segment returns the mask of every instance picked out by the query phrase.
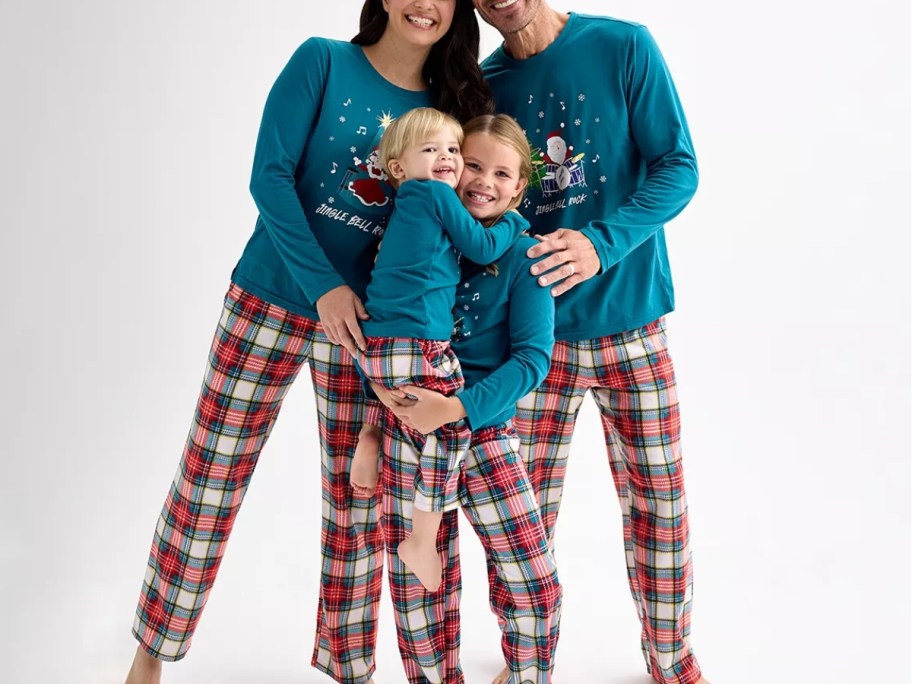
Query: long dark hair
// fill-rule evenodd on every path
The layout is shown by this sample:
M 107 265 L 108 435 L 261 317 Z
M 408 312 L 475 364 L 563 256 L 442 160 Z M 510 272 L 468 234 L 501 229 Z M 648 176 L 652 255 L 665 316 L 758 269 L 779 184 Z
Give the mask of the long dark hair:
M 478 24 L 472 0 L 457 0 L 452 25 L 444 37 L 434 44 L 423 66 L 422 75 L 429 86 L 435 107 L 464 123 L 475 116 L 493 113 L 493 99 L 490 89 L 484 80 L 478 63 L 480 36 Z M 360 32 L 350 41 L 355 44 L 365 46 L 373 45 L 379 41 L 387 27 L 388 15 L 383 6 L 383 0 L 366 0 L 363 6 L 360 21 Z

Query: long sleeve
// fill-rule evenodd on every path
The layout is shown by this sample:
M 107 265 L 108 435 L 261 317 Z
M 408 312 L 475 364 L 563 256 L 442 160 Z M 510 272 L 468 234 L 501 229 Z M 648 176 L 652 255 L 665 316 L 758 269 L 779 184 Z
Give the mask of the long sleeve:
M 314 302 L 326 292 L 346 282 L 331 265 L 310 227 L 295 188 L 295 175 L 322 103 L 325 76 L 329 67 L 329 51 L 322 42 L 312 39 L 302 44 L 294 54 L 272 87 L 265 106 L 255 151 L 250 190 L 264 224 L 284 264 L 309 299 Z
M 518 212 L 508 212 L 493 226 L 486 228 L 472 217 L 459 200 L 455 192 L 445 184 L 438 181 L 428 181 L 438 215 L 443 226 L 457 250 L 470 260 L 482 264 L 488 264 L 500 258 L 515 241 L 519 234 L 530 225 Z
M 632 36 L 628 49 L 626 81 L 628 115 L 631 135 L 645 164 L 645 178 L 634 193 L 612 213 L 603 219 L 594 220 L 580 230 L 593 242 L 600 259 L 602 270 L 611 268 L 676 216 L 689 202 L 696 190 L 698 179 L 697 165 L 686 120 L 668 69 L 655 41 L 645 27 L 640 27 Z
M 474 429 L 489 424 L 494 417 L 513 407 L 518 400 L 542 383 L 548 372 L 554 340 L 554 300 L 548 289 L 539 287 L 535 279 L 528 276 L 528 267 L 533 262 L 523 257 L 514 272 L 509 297 L 509 332 L 510 350 L 508 359 L 484 378 L 466 389 L 459 396 L 466 411 L 470 426 Z

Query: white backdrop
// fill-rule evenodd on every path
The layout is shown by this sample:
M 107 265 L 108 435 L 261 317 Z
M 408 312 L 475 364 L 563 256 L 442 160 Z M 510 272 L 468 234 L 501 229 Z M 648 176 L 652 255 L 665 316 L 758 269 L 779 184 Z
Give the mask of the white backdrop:
M 764 3 L 576 0 L 554 7 L 634 19 L 649 26 L 665 53 L 688 113 L 701 167 L 701 187 L 693 203 L 667 230 L 680 310 L 668 318 L 681 389 L 696 576 L 693 642 L 707 675 L 717 684 L 899 682 L 910 677 L 910 11 L 907 3 L 774 0 Z M 360 2 L 245 1 L 3 0 L 0 6 L 0 254 L 3 291 L 0 516 L 0 680 L 17 684 L 120 684 L 136 646 L 129 630 L 156 517 L 178 461 L 228 277 L 254 225 L 255 209 L 246 187 L 259 118 L 269 86 L 297 45 L 311 34 L 348 39 L 355 31 Z M 247 497 L 217 584 L 188 659 L 165 669 L 166 683 L 329 682 L 309 665 L 317 593 L 320 504 L 316 420 L 308 379 L 292 390 Z M 557 543 L 566 598 L 556 677 L 562 683 L 647 684 L 638 650 L 638 631 L 624 576 L 618 511 L 592 403 L 587 401 L 577 431 Z M 501 666 L 496 625 L 486 606 L 483 563 L 477 543 L 464 524 L 463 660 L 468 683 L 486 682 Z M 386 598 L 378 654 L 377 684 L 404 682 Z M 484 27 L 484 55 L 499 41 Z

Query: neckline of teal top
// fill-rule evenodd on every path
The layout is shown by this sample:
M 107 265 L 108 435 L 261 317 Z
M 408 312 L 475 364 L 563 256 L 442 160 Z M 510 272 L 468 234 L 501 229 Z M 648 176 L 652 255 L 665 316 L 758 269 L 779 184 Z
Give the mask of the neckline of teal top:
M 562 48 L 564 43 L 567 42 L 576 22 L 577 13 L 573 12 L 568 12 L 568 18 L 567 22 L 555 40 L 541 52 L 524 59 L 517 59 L 511 56 L 506 50 L 504 44 L 501 44 L 500 48 L 502 60 L 509 65 L 511 69 L 525 69 L 532 68 L 555 55 L 557 55 Z
M 411 90 L 400 87 L 386 79 L 374 66 L 370 61 L 364 51 L 363 46 L 352 44 L 360 60 L 362 60 L 364 65 L 373 76 L 377 85 L 387 90 L 397 96 L 403 96 L 411 98 L 423 98 L 427 96 L 428 92 L 427 88 L 420 90 Z

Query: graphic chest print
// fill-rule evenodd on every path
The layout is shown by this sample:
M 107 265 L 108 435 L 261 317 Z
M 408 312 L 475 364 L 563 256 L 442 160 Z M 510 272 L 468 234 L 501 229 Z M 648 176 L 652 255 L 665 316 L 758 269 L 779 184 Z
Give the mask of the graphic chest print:
M 589 199 L 589 193 L 599 195 L 598 186 L 608 180 L 598 169 L 601 156 L 591 152 L 592 137 L 598 135 L 602 117 L 591 111 L 584 92 L 577 92 L 570 95 L 548 92 L 544 94 L 526 94 L 524 111 L 520 119 L 532 150 L 532 173 L 527 194 L 523 204 L 527 214 L 542 215 L 583 203 Z
M 376 236 L 382 236 L 389 217 L 394 190 L 380 164 L 378 148 L 383 133 L 394 119 L 389 112 L 382 111 L 378 114 L 369 107 L 360 107 L 349 97 L 341 105 L 344 113 L 338 116 L 336 128 L 338 132 L 328 136 L 329 145 L 338 144 L 336 139 L 354 142 L 346 150 L 348 156 L 342 168 L 337 162 L 330 162 L 329 182 L 320 182 L 320 188 L 328 190 L 326 198 L 315 210 L 316 214 L 342 222 L 351 227 Z

